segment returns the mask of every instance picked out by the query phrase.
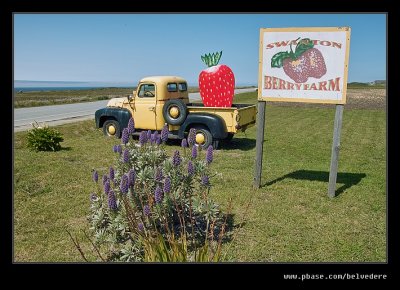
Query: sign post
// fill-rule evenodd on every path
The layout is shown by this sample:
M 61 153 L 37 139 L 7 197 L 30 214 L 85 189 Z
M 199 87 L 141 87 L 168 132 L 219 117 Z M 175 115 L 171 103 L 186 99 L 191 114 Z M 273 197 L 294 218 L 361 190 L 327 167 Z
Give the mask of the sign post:
M 262 167 L 263 151 L 264 136 L 265 122 L 265 112 L 266 102 L 264 101 L 258 101 L 257 131 L 256 144 L 256 160 L 254 180 L 254 185 L 253 183 L 254 188 L 260 188 L 261 184 Z
M 258 96 L 259 108 L 257 123 L 256 160 L 254 182 L 254 187 L 260 187 L 261 177 L 265 119 L 265 101 L 296 102 L 336 104 L 336 109 L 328 190 L 329 197 L 335 196 L 340 140 L 340 135 L 344 105 L 346 100 L 348 65 L 350 41 L 350 27 L 297 27 L 293 28 L 264 28 L 260 29 Z M 259 103 L 264 100 L 264 107 Z
M 329 179 L 328 192 L 328 197 L 335 197 L 336 185 L 337 176 L 338 168 L 338 162 L 340 146 L 340 135 L 342 123 L 343 109 L 344 105 L 336 105 L 336 111 L 335 115 L 334 128 L 332 148 L 331 159 Z

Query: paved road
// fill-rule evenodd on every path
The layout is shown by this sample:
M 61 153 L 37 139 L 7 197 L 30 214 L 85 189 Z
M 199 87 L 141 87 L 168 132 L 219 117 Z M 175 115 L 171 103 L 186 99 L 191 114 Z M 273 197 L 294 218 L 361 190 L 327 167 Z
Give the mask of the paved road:
M 48 125 L 52 126 L 84 120 L 90 119 L 94 118 L 95 111 L 106 106 L 108 100 L 101 101 L 82 103 L 59 105 L 26 108 L 14 109 L 14 131 L 23 131 L 32 128 L 31 123 L 36 121 L 40 123 L 45 121 Z M 189 98 L 191 102 L 201 99 L 199 93 L 190 93 Z M 254 87 L 246 89 L 236 89 L 235 94 L 244 92 L 255 91 Z

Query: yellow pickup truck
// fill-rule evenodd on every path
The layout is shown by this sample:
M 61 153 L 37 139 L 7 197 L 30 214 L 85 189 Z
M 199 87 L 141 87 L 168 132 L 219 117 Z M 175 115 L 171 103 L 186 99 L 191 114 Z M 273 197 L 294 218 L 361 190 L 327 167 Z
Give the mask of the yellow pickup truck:
M 257 110 L 255 105 L 241 104 L 233 104 L 230 108 L 216 107 L 206 107 L 201 103 L 189 103 L 188 87 L 185 79 L 175 76 L 155 76 L 143 78 L 139 83 L 136 90 L 129 97 L 111 99 L 105 108 L 100 109 L 95 112 L 96 128 L 103 128 L 104 135 L 121 137 L 122 129 L 126 127 L 130 118 L 134 117 L 136 135 L 145 130 L 161 130 L 165 124 L 168 124 L 171 139 L 184 139 L 191 128 L 196 128 L 196 144 L 205 148 L 212 144 L 216 149 L 220 140 L 229 140 L 237 133 L 255 125 Z

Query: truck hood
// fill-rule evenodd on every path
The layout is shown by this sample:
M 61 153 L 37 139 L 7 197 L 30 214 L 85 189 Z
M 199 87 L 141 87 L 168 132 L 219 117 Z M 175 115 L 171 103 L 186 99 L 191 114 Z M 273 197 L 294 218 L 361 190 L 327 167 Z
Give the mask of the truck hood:
M 122 97 L 120 98 L 114 98 L 110 100 L 107 104 L 107 107 L 123 107 L 124 102 L 125 103 L 129 103 L 128 102 L 126 97 Z

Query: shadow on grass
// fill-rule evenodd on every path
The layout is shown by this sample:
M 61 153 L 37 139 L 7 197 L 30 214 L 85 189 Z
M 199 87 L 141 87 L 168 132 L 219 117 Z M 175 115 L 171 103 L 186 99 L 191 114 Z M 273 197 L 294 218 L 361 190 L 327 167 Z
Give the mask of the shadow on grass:
M 224 243 L 226 243 L 232 241 L 233 235 L 233 231 L 235 228 L 239 228 L 243 227 L 243 223 L 242 223 L 235 225 L 234 222 L 234 214 L 227 214 L 226 216 L 225 214 L 226 220 L 225 229 L 225 233 L 223 237 L 221 242 Z M 218 230 L 216 230 L 214 233 L 215 240 L 218 240 L 218 235 L 219 237 L 220 231 Z
M 256 141 L 255 139 L 243 138 L 234 138 L 230 141 L 221 141 L 219 144 L 219 148 L 217 149 L 230 150 L 237 150 L 248 151 L 253 149 L 256 145 Z
M 325 171 L 300 170 L 299 170 L 290 173 L 278 178 L 264 184 L 262 187 L 271 185 L 275 183 L 279 182 L 287 178 L 290 178 L 299 180 L 320 181 L 328 183 L 329 181 L 329 172 Z M 336 189 L 336 196 L 340 195 L 344 191 L 354 185 L 358 184 L 362 178 L 366 177 L 366 173 L 340 173 L 340 171 L 337 175 L 337 183 L 344 185 Z
M 60 147 L 62 148 L 58 151 L 71 151 L 72 149 L 72 147 L 68 147 L 70 146 L 66 147 Z

